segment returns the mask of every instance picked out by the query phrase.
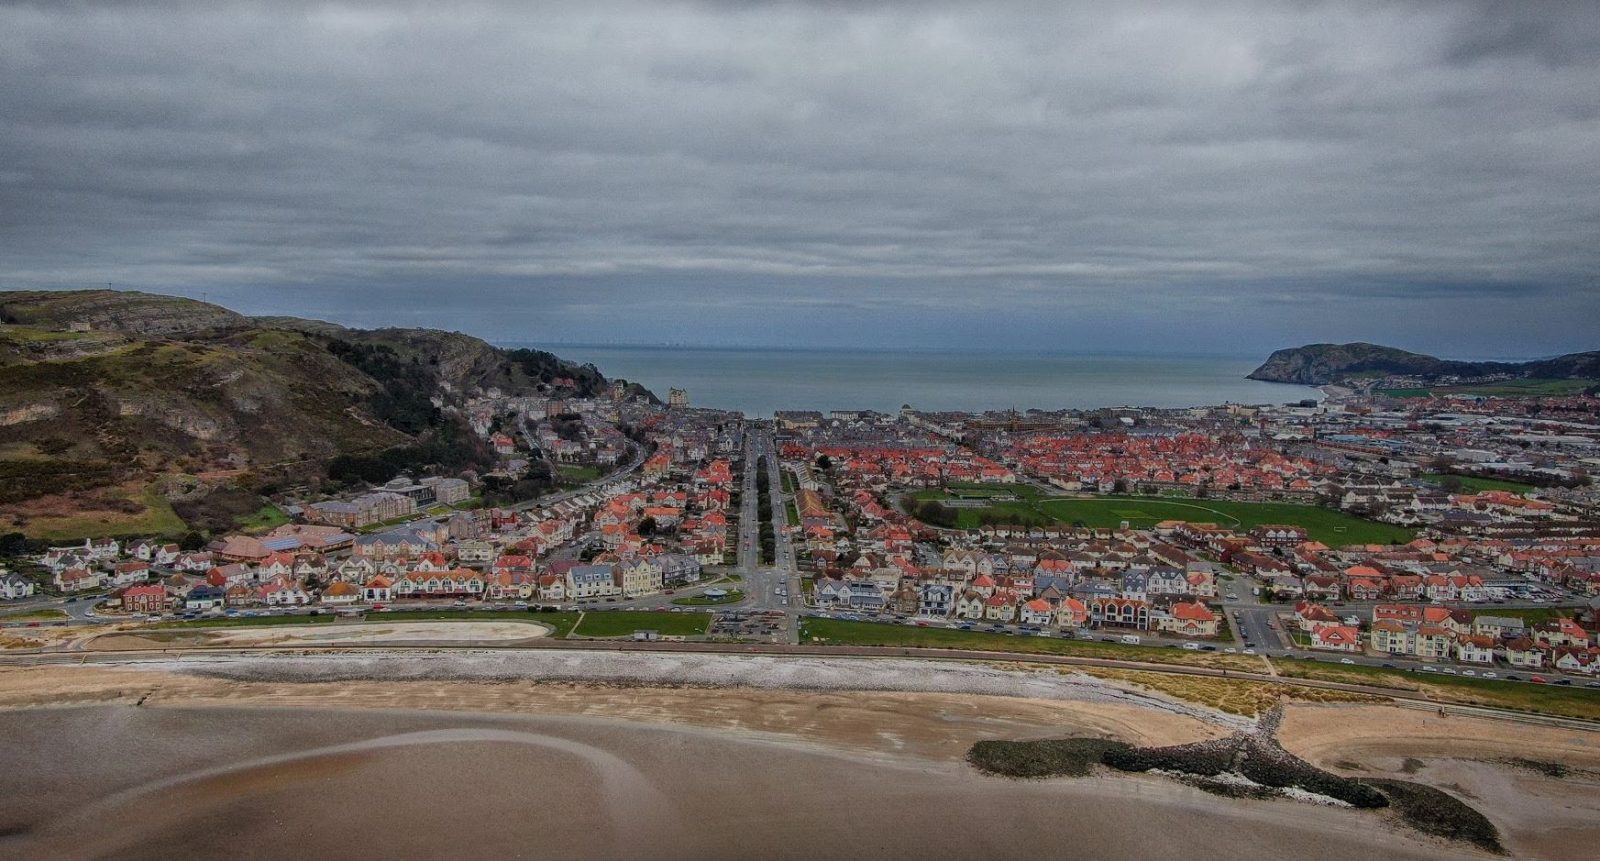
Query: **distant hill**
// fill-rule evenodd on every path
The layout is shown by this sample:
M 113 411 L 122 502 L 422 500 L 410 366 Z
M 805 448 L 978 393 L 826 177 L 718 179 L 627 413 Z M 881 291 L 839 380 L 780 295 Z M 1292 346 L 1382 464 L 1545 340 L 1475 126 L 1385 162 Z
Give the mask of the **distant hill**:
M 0 292 L 0 532 L 16 529 L 68 536 L 103 522 L 108 533 L 157 525 L 170 533 L 172 518 L 141 521 L 146 508 L 166 512 L 164 500 L 150 498 L 148 487 L 156 479 L 183 511 L 204 513 L 204 496 L 226 488 L 230 507 L 261 507 L 255 491 L 316 480 L 332 457 L 377 454 L 414 472 L 487 466 L 493 458 L 451 406 L 490 388 L 509 394 L 596 395 L 610 384 L 597 369 L 534 350 L 504 351 L 469 335 L 426 329 L 358 330 L 321 322 L 282 317 L 254 318 L 196 300 L 142 293 L 94 290 L 66 292 Z
M 1307 385 L 1322 385 L 1341 382 L 1363 375 L 1396 375 L 1415 376 L 1429 382 L 1448 376 L 1477 377 L 1505 374 L 1520 378 L 1563 379 L 1583 379 L 1600 378 L 1600 352 L 1575 353 L 1551 359 L 1524 363 L 1455 361 L 1368 343 L 1315 344 L 1275 351 L 1263 364 L 1248 375 L 1249 379 Z

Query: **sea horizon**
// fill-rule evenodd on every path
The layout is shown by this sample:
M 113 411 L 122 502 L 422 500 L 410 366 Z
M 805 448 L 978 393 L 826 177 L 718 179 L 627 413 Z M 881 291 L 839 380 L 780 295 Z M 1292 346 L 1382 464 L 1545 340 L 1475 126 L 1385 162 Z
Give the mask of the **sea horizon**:
M 640 383 L 664 399 L 672 387 L 686 390 L 690 405 L 735 410 L 753 417 L 767 417 L 779 410 L 871 410 L 892 413 L 906 405 L 929 411 L 1045 410 L 1135 407 L 1166 409 L 1230 404 L 1281 404 L 1322 398 L 1317 388 L 1245 379 L 1264 357 L 1175 354 L 1017 350 L 755 347 L 694 347 L 557 344 L 506 341 L 501 346 L 552 350 L 565 359 L 593 365 L 608 377 Z

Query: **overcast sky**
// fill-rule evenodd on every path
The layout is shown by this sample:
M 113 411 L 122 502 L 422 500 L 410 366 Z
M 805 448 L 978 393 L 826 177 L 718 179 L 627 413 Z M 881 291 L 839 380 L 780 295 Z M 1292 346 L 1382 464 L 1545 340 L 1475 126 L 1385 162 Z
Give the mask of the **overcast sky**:
M 1015 3 L 486 3 L 440 13 L 425 3 L 0 3 L 0 288 L 120 286 L 204 297 L 248 312 L 298 314 L 357 324 L 442 325 L 505 341 L 979 347 L 1251 353 L 1309 341 L 1371 340 L 1456 356 L 1532 356 L 1600 346 L 1600 4 Z

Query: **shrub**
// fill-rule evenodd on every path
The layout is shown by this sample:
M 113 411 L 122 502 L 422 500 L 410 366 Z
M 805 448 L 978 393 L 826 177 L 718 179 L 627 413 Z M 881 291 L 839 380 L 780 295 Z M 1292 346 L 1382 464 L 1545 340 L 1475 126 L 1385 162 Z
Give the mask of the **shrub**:
M 987 773 L 1017 778 L 1042 778 L 1054 776 L 1087 776 L 1108 753 L 1131 749 L 1125 744 L 1113 740 L 1086 738 L 1069 738 L 1032 741 L 979 741 L 969 750 L 968 761 L 975 767 Z

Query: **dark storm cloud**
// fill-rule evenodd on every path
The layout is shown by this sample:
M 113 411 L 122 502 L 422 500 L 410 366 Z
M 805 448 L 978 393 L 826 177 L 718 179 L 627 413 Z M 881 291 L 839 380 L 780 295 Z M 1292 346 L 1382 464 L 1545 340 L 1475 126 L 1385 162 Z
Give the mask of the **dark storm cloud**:
M 1466 341 L 1507 353 L 1584 347 L 1600 315 L 1600 155 L 1600 12 L 1591 4 L 1014 4 L 725 2 L 622 4 L 194 3 L 0 4 L 0 283 L 7 287 L 121 285 L 202 295 L 261 311 L 315 314 L 362 323 L 440 321 L 495 337 L 631 341 L 974 343 L 1011 336 L 1024 345 L 1105 347 L 1135 338 L 1224 350 L 1353 336 L 1457 353 Z

